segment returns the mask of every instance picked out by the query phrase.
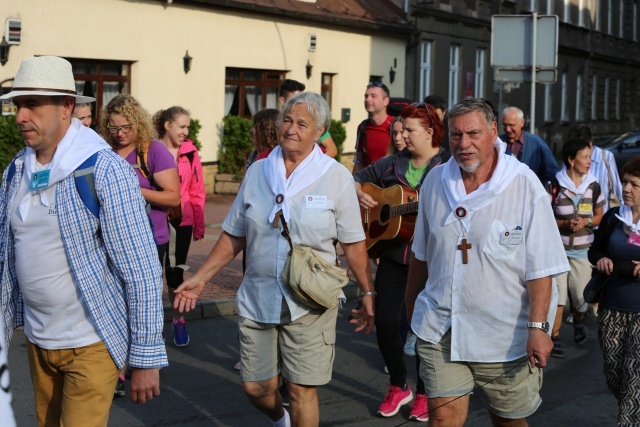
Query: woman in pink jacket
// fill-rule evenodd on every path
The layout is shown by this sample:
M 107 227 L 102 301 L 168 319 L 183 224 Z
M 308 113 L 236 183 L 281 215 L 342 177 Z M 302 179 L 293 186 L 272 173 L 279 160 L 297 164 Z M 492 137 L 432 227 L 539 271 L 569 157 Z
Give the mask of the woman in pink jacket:
M 165 262 L 165 270 L 170 299 L 172 306 L 175 295 L 172 291 L 183 282 L 183 275 L 186 268 L 186 261 L 192 237 L 194 241 L 204 238 L 205 225 L 204 214 L 205 193 L 201 161 L 196 148 L 192 141 L 187 138 L 190 122 L 189 112 L 181 107 L 175 106 L 168 109 L 158 111 L 153 117 L 153 122 L 159 138 L 165 145 L 176 160 L 180 181 L 181 215 L 177 212 L 169 212 L 170 224 L 175 231 L 175 261 L 173 268 L 168 253 Z M 184 319 L 178 311 L 174 309 L 173 318 L 174 344 L 179 347 L 188 346 L 189 338 Z

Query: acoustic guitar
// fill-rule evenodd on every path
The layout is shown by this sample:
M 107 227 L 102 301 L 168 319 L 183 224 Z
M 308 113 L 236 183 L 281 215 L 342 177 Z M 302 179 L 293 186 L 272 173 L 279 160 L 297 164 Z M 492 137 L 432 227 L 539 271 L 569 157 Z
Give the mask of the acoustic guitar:
M 363 183 L 361 189 L 379 203 L 373 208 L 365 210 L 361 209 L 362 222 L 366 237 L 366 245 L 369 258 L 379 258 L 391 249 L 401 243 L 406 243 L 412 241 L 418 208 L 418 195 L 416 191 L 410 188 L 399 185 L 395 185 L 387 188 L 382 188 L 370 183 Z

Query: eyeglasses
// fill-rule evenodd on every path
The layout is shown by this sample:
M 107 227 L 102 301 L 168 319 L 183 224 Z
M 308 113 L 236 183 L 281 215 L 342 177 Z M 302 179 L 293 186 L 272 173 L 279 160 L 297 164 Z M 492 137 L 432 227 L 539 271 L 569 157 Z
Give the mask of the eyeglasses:
M 428 106 L 430 104 L 426 104 L 425 102 L 417 102 L 419 103 L 414 103 L 410 105 L 416 107 L 414 108 L 419 108 L 424 107 L 428 114 L 431 122 L 431 126 L 433 126 L 434 122 L 434 121 L 430 113 Z
M 120 131 L 124 134 L 127 134 L 131 132 L 133 125 L 126 125 L 121 127 L 115 126 L 107 126 L 107 131 L 108 129 L 109 133 L 115 135 Z

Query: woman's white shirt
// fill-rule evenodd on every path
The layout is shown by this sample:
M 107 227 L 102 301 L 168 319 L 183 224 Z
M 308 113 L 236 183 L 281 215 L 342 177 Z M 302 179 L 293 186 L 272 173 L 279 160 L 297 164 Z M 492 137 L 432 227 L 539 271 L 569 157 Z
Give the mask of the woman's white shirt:
M 289 244 L 281 234 L 281 223 L 275 229 L 268 219 L 275 197 L 265 177 L 260 160 L 248 170 L 237 196 L 222 226 L 223 230 L 234 236 L 246 238 L 246 271 L 236 299 L 240 316 L 262 323 L 280 323 L 283 296 L 294 320 L 308 313 L 310 309 L 295 301 L 282 279 L 282 273 L 289 253 Z M 316 254 L 329 262 L 335 262 L 335 250 L 333 242 L 336 238 L 343 243 L 354 243 L 365 239 L 354 182 L 351 173 L 336 161 L 320 178 L 289 199 L 290 218 L 288 224 L 293 244 L 310 246 Z

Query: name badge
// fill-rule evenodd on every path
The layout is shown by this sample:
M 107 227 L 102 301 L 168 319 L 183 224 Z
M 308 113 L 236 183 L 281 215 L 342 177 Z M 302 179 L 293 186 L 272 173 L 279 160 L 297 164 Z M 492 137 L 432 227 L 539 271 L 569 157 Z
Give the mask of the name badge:
M 633 232 L 632 231 L 628 238 L 627 243 L 637 246 L 640 246 L 640 234 Z
M 319 195 L 306 195 L 305 198 L 305 208 L 310 209 L 322 209 L 326 208 L 327 204 L 327 197 Z
M 585 204 L 582 203 L 578 205 L 578 213 L 581 214 L 590 214 L 591 212 L 592 206 L 591 204 L 583 203 Z
M 29 188 L 30 191 L 48 187 L 49 178 L 50 174 L 50 170 L 46 169 L 48 170 L 44 170 L 32 173 L 31 176 Z
M 514 229 L 512 230 L 504 231 L 500 239 L 500 245 L 518 245 L 522 244 L 523 236 L 523 230 Z

